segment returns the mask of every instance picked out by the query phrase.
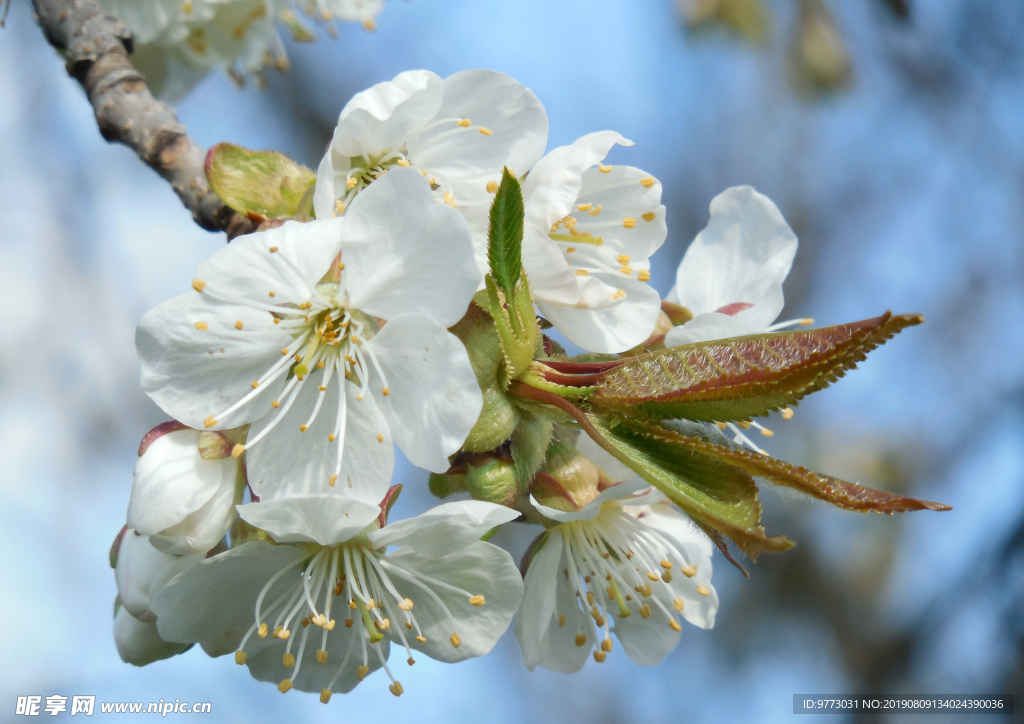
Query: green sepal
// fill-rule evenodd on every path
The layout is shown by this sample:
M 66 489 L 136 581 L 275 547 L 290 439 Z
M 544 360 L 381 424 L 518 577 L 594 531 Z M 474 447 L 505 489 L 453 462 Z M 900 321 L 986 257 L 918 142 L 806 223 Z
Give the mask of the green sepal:
M 701 421 L 727 421 L 744 420 L 795 404 L 803 397 L 830 385 L 866 358 L 866 354 L 905 328 L 924 322 L 920 315 L 893 315 L 889 312 L 879 317 L 858 322 L 811 330 L 769 333 L 686 345 L 639 356 L 610 371 L 601 381 L 599 389 L 589 400 L 595 405 L 633 417 L 660 419 L 680 418 Z
M 212 190 L 230 207 L 239 213 L 255 215 L 267 219 L 278 219 L 302 215 L 309 216 L 313 215 L 312 192 L 316 179 L 316 173 L 281 153 L 273 151 L 254 151 L 223 142 L 211 148 L 206 157 L 205 171 Z
M 492 450 L 502 445 L 519 425 L 521 412 L 519 408 L 505 392 L 499 384 L 495 383 L 482 390 L 483 404 L 480 415 L 463 444 L 462 449 L 467 452 L 481 453 Z
M 511 451 L 521 492 L 526 492 L 532 479 L 544 462 L 548 448 L 552 440 L 553 430 L 553 423 L 525 410 L 520 410 L 520 422 L 511 436 Z
M 489 459 L 467 462 L 464 480 L 466 489 L 474 499 L 515 508 L 520 496 L 519 488 L 513 463 L 503 458 L 495 456 L 480 456 Z
M 457 493 L 465 491 L 464 475 L 458 474 L 445 474 L 431 473 L 428 480 L 428 487 L 431 494 L 440 499 L 444 499 Z
M 487 297 L 487 309 L 494 321 L 505 358 L 505 367 L 499 373 L 499 379 L 503 387 L 507 388 L 509 384 L 527 369 L 534 358 L 540 335 L 526 277 L 523 276 L 510 299 L 503 289 L 499 289 L 493 277 L 489 273 L 485 278 Z

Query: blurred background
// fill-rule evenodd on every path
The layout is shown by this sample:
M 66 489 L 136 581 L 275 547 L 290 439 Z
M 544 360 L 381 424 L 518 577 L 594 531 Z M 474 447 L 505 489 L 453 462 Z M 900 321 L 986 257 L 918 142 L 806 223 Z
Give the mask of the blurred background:
M 876 316 L 885 310 L 925 313 L 928 323 L 903 333 L 836 386 L 805 401 L 790 422 L 773 417 L 774 438 L 762 442 L 775 456 L 856 482 L 952 504 L 954 511 L 889 517 L 857 515 L 765 490 L 765 526 L 798 542 L 791 552 L 761 557 L 748 581 L 717 554 L 714 581 L 722 601 L 714 631 L 686 628 L 680 647 L 657 669 L 636 667 L 620 651 L 574 676 L 526 671 L 510 632 L 488 657 L 451 667 L 425 660 L 399 674 L 407 694 L 396 700 L 378 675 L 324 708 L 313 695 L 280 694 L 226 659 L 210 660 L 198 649 L 139 670 L 120 662 L 111 635 L 115 587 L 106 552 L 124 520 L 138 440 L 164 416 L 140 391 L 133 329 L 144 311 L 187 287 L 195 264 L 225 242 L 195 226 L 168 186 L 124 148 L 103 143 L 85 97 L 32 21 L 27 0 L 14 0 L 6 29 L 0 32 L 0 284 L 8 311 L 0 328 L 0 641 L 0 719 L 8 719 L 20 694 L 94 694 L 102 701 L 210 700 L 216 721 L 330 721 L 352 717 L 441 722 L 655 722 L 790 721 L 793 695 L 1015 694 L 1024 708 L 1024 210 L 1024 3 L 1000 2 L 669 0 L 639 2 L 390 0 L 374 33 L 343 24 L 338 39 L 287 45 L 292 71 L 269 76 L 266 90 L 238 89 L 223 73 L 212 73 L 176 109 L 202 146 L 222 141 L 283 151 L 315 169 L 343 103 L 354 93 L 407 69 L 427 68 L 443 76 L 464 68 L 492 68 L 510 74 L 535 91 L 550 115 L 549 149 L 595 130 L 614 129 L 635 140 L 634 148 L 613 150 L 612 162 L 640 166 L 663 181 L 670 233 L 652 268 L 652 285 L 667 293 L 681 254 L 706 221 L 709 201 L 729 185 L 750 184 L 773 198 L 801 239 L 782 317 L 811 316 L 822 326 Z M 431 505 L 423 473 L 402 462 L 395 479 L 407 485 L 396 514 L 416 514 Z M 499 539 L 518 557 L 534 531 Z

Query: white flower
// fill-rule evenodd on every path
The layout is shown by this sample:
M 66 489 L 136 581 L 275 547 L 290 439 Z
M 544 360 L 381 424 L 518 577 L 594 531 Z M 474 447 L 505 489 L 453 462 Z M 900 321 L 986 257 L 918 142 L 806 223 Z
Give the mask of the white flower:
M 115 575 L 119 598 L 125 610 L 141 622 L 152 623 L 156 617 L 151 608 L 152 599 L 168 581 L 179 573 L 196 564 L 202 559 L 202 555 L 177 556 L 161 552 L 151 544 L 149 538 L 125 526 L 115 541 L 113 552 Z
M 363 189 L 393 167 L 410 167 L 426 177 L 437 198 L 463 211 L 474 230 L 478 263 L 483 273 L 487 271 L 486 248 L 487 214 L 504 166 L 523 173 L 541 158 L 546 144 L 548 127 L 546 113 L 533 93 L 505 74 L 484 70 L 465 70 L 443 79 L 430 71 L 405 71 L 394 78 L 355 95 L 342 110 L 332 142 L 319 167 L 313 202 L 317 219 L 341 215 Z
M 530 287 L 541 313 L 572 342 L 591 352 L 614 353 L 625 351 L 646 340 L 654 329 L 660 310 L 660 296 L 645 283 L 650 279 L 648 258 L 664 243 L 667 232 L 659 182 L 641 170 L 626 166 L 611 166 L 600 163 L 614 145 L 633 145 L 619 134 L 608 131 L 586 135 L 570 145 L 554 149 L 532 168 L 523 185 L 526 219 L 522 255 Z
M 128 526 L 141 534 L 150 536 L 151 545 L 165 553 L 178 555 L 205 553 L 218 544 L 227 532 L 235 518 L 235 505 L 241 502 L 244 484 L 238 460 L 230 456 L 231 446 L 225 440 L 220 459 L 203 459 L 199 449 L 201 432 L 187 428 L 167 432 L 151 440 L 148 436 L 135 467 L 133 483 L 127 518 Z
M 189 644 L 169 643 L 160 638 L 155 623 L 140 621 L 133 616 L 121 605 L 115 614 L 114 625 L 114 637 L 117 651 L 124 662 L 137 666 L 144 666 L 155 661 L 169 658 L 189 648 Z
M 661 502 L 663 497 L 654 492 L 633 496 L 649 486 L 639 480 L 608 487 L 578 512 L 567 513 L 532 502 L 541 515 L 557 523 L 534 550 L 525 579 L 525 595 L 513 629 L 528 669 L 542 667 L 566 673 L 581 669 L 591 649 L 596 660 L 601 663 L 612 648 L 611 633 L 615 633 L 627 655 L 639 665 L 657 665 L 678 642 L 682 628 L 679 617 L 701 628 L 712 628 L 718 602 L 711 580 L 711 542 L 680 514 Z
M 301 224 L 295 222 L 239 238 L 199 265 L 193 291 L 167 301 L 145 315 L 135 338 L 142 362 L 142 388 L 173 418 L 196 428 L 230 429 L 252 422 L 245 445 L 248 480 L 257 496 L 280 496 L 330 490 L 339 478 L 350 493 L 373 503 L 384 497 L 393 467 L 392 437 L 412 463 L 442 473 L 478 418 L 483 400 L 465 348 L 447 329 L 463 316 L 480 281 L 466 224 L 454 210 L 433 202 L 429 190 L 414 171 L 398 169 L 360 196 L 346 217 Z
M 693 320 L 669 330 L 664 341 L 666 347 L 773 331 L 804 321 L 800 320 L 773 325 L 784 304 L 782 284 L 789 272 L 798 246 L 797 238 L 772 201 L 749 186 L 731 187 L 714 198 L 710 205 L 710 220 L 689 247 L 677 271 L 676 284 L 666 299 L 686 307 L 694 316 Z
M 148 44 L 156 42 L 167 44 L 180 42 L 188 35 L 190 25 L 207 21 L 213 17 L 216 3 L 204 0 L 113 0 L 100 0 L 99 4 L 105 11 L 119 18 L 129 27 L 137 44 Z
M 445 504 L 417 517 L 381 527 L 384 517 L 380 507 L 335 495 L 279 499 L 239 506 L 240 517 L 269 533 L 279 545 L 261 541 L 250 542 L 206 560 L 165 587 L 154 604 L 162 639 L 183 642 L 211 639 L 228 631 L 245 631 L 235 661 L 247 664 L 256 679 L 279 682 L 280 690 L 320 691 L 325 704 L 333 691 L 350 691 L 372 668 L 385 667 L 396 695 L 403 691 L 386 665 L 390 642 L 403 647 L 411 666 L 414 648 L 440 661 L 453 662 L 488 653 L 509 624 L 522 596 L 522 580 L 508 553 L 478 539 L 486 531 L 518 516 L 517 512 L 478 500 Z

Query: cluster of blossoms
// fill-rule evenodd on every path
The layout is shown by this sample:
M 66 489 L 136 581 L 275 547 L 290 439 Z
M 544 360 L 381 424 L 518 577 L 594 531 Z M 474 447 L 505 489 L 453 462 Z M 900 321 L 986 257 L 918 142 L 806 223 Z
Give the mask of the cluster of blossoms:
M 198 642 L 210 656 L 227 655 L 282 691 L 347 692 L 376 669 L 383 669 L 396 696 L 403 690 L 389 652 L 396 646 L 409 666 L 419 653 L 448 663 L 486 654 L 512 623 L 526 666 L 570 672 L 606 659 L 615 638 L 635 663 L 657 665 L 678 642 L 685 623 L 712 628 L 719 600 L 711 583 L 713 547 L 729 537 L 751 556 L 790 545 L 760 529 L 752 474 L 857 509 L 900 510 L 936 506 L 854 486 L 770 459 L 745 436 L 754 415 L 782 409 L 852 365 L 842 361 L 893 333 L 888 316 L 805 342 L 775 323 L 797 242 L 775 205 L 749 187 L 731 188 L 711 202 L 711 220 L 687 252 L 667 301 L 648 286 L 650 259 L 667 234 L 660 182 L 640 169 L 604 163 L 611 148 L 632 143 L 613 131 L 594 133 L 545 154 L 548 118 L 535 95 L 499 72 L 465 71 L 446 78 L 414 70 L 356 95 L 345 107 L 310 194 L 316 219 L 272 219 L 199 263 L 191 290 L 147 312 L 136 333 L 144 391 L 171 417 L 142 440 L 126 524 L 111 552 L 119 592 L 114 635 L 122 658 L 139 666 L 180 652 Z M 396 444 L 413 464 L 430 471 L 430 491 L 440 498 L 463 497 L 406 520 L 389 519 L 400 488 L 391 484 Z M 498 527 L 514 521 L 540 530 L 519 568 L 506 551 L 487 541 Z M 553 328 L 587 353 L 573 358 L 541 330 Z M 780 352 L 768 355 L 727 358 L 755 344 Z
M 323 24 L 329 35 L 336 35 L 335 22 L 360 22 L 368 31 L 376 28 L 376 17 L 383 8 L 383 0 L 99 0 L 103 9 L 123 20 L 133 33 L 135 42 L 133 62 L 144 75 L 153 94 L 173 101 L 182 97 L 214 68 L 221 67 L 240 86 L 250 77 L 258 86 L 264 83 L 263 70 L 271 68 L 281 71 L 288 69 L 288 59 L 277 28 L 282 24 L 296 41 L 307 42 L 315 39 L 314 30 L 304 18 Z

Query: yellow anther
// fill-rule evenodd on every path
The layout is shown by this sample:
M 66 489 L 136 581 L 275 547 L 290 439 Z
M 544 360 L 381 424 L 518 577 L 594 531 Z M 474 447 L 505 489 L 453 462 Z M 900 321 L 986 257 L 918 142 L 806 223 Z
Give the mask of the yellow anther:
M 660 579 L 660 575 L 654 572 L 648 571 L 646 575 L 652 581 L 659 581 Z
M 398 603 L 398 607 L 403 611 L 407 612 L 413 609 L 414 605 L 413 600 L 406 598 Z
M 290 637 L 291 631 L 287 629 L 283 629 L 277 633 L 277 638 L 284 640 L 288 639 Z
M 781 416 L 787 420 L 792 419 L 795 413 L 792 409 L 787 407 L 781 410 Z
M 358 183 L 358 179 L 354 178 L 355 177 L 351 177 L 347 179 L 346 184 L 347 189 L 351 189 L 355 187 Z
M 664 571 L 662 574 L 662 580 L 667 583 L 671 582 L 673 577 L 672 578 L 672 573 L 669 571 Z
M 592 592 L 588 591 L 586 594 L 586 598 L 589 605 L 594 605 L 594 596 Z
M 563 614 L 559 614 L 559 619 L 558 617 L 559 622 L 558 625 L 560 628 L 565 626 L 566 616 Z
M 606 654 L 603 650 L 599 650 L 595 649 L 593 652 L 593 656 L 594 660 L 598 663 L 603 663 L 606 658 Z
M 651 613 L 650 606 L 647 604 L 643 604 L 639 607 L 639 611 L 641 618 L 646 619 L 650 617 Z
M 576 646 L 581 647 L 585 644 L 587 640 L 587 636 L 581 633 L 580 634 L 576 634 L 575 638 L 575 642 Z
M 386 387 L 382 389 L 382 393 L 385 397 L 386 396 L 390 395 L 390 388 Z
M 450 642 L 453 647 L 458 648 L 461 644 L 461 640 L 457 633 L 453 632 L 450 637 Z
M 291 667 L 295 665 L 295 656 L 290 653 L 283 653 L 283 666 L 287 667 Z
M 561 223 L 560 221 L 556 221 L 552 226 L 551 229 L 551 233 L 555 233 L 558 229 Z
M 378 443 L 383 443 L 384 439 L 383 433 L 378 433 L 377 438 Z
M 300 622 L 303 628 L 309 627 L 310 619 L 311 618 L 307 617 Z
M 279 324 L 281 320 L 280 319 L 275 317 L 273 320 L 273 322 L 275 325 Z
M 719 429 L 724 431 L 727 427 L 726 423 L 719 421 L 715 423 L 716 425 Z
M 413 624 L 412 623 L 407 621 L 404 625 L 406 626 L 406 628 L 411 630 L 413 628 Z
M 355 601 L 356 600 L 350 600 L 349 603 L 349 608 L 353 610 L 356 609 L 357 605 Z
M 489 129 L 484 127 L 480 127 L 479 130 L 480 133 L 486 136 L 490 136 L 494 133 Z
M 280 403 L 279 400 L 275 400 L 271 402 L 271 406 L 274 408 L 276 408 L 278 407 Z
M 591 203 L 585 203 L 587 204 L 582 204 L 577 206 L 578 211 L 586 211 L 590 210 L 593 206 L 593 204 Z
M 245 651 L 239 650 L 235 652 L 235 660 L 236 664 L 241 665 L 245 664 L 247 655 Z
M 281 350 L 281 354 L 284 356 L 286 356 L 290 353 L 289 352 L 288 348 L 283 348 Z
M 283 679 L 278 686 L 279 691 L 282 693 L 286 693 L 293 688 L 293 682 L 289 679 Z
M 648 177 L 640 181 L 641 185 L 645 188 L 649 188 L 655 184 L 656 180 L 652 177 Z
M 374 32 L 377 28 L 377 24 L 375 20 L 371 18 L 368 18 L 363 20 L 361 24 L 364 30 L 368 32 Z
M 760 432 L 763 436 L 767 437 L 771 437 L 774 435 L 773 431 L 767 428 L 765 428 L 761 427 Z
M 749 429 L 751 427 L 751 423 L 748 421 L 740 421 L 736 423 L 738 427 L 745 430 Z
M 638 281 L 645 282 L 650 281 L 650 272 L 646 270 L 640 270 L 637 274 Z
M 261 623 L 258 629 L 257 633 L 260 638 L 266 638 L 268 634 L 268 625 L 265 623 Z
M 375 608 L 377 604 L 375 600 L 371 598 L 367 601 L 366 606 L 367 610 L 371 610 Z
M 566 249 L 566 253 L 572 253 L 576 251 L 576 248 L 574 247 L 569 247 Z M 570 265 L 571 267 L 571 262 Z
M 682 597 L 677 597 L 673 602 L 673 606 L 677 612 L 681 612 L 685 606 L 685 602 Z
M 445 191 L 444 198 L 445 203 L 450 206 L 454 208 L 459 208 L 455 201 L 453 193 L 450 191 Z
M 486 188 L 487 192 L 492 194 L 497 192 L 499 187 L 498 183 L 494 180 L 487 181 Z
M 347 619 L 346 618 L 345 623 L 346 628 L 351 628 L 351 627 L 354 623 L 352 619 Z
M 369 670 L 369 667 L 365 665 L 360 665 L 357 669 L 357 676 L 360 682 L 365 677 Z
M 191 14 L 193 10 L 193 6 L 191 0 L 186 0 L 181 4 L 181 9 L 184 14 Z
M 671 570 L 673 566 L 671 562 L 666 559 L 662 559 L 660 562 L 661 567 L 667 570 Z
M 681 567 L 681 572 L 690 579 L 696 574 L 696 568 L 692 566 L 684 563 Z
M 632 269 L 629 265 L 624 265 L 620 267 L 620 272 L 627 275 L 631 275 L 632 273 Z
M 404 691 L 400 682 L 396 681 L 388 687 L 393 695 L 397 697 L 401 695 Z
M 299 430 L 300 428 L 300 432 L 305 432 L 308 430 L 308 426 L 304 424 L 301 424 Z
M 621 254 L 617 256 L 617 260 L 620 265 L 624 265 L 629 264 L 631 258 L 629 255 Z
M 206 282 L 197 278 L 192 280 L 192 288 L 198 292 L 202 292 L 207 284 Z
M 397 165 L 404 168 L 409 166 L 412 164 L 407 159 L 401 158 L 397 160 Z
M 269 291 L 268 294 L 270 297 L 274 297 L 275 296 L 275 292 L 273 291 Z
M 320 697 L 320 701 L 325 704 L 329 703 L 332 693 L 330 689 L 325 688 L 321 690 Z
M 411 666 L 415 664 L 415 660 L 410 656 L 407 660 L 407 664 Z
M 635 228 L 636 224 L 636 219 L 632 217 L 625 217 L 623 220 L 623 227 L 627 229 Z
M 317 369 L 322 369 L 325 365 L 325 361 L 321 361 L 317 363 Z M 321 389 L 323 390 L 327 389 L 325 387 Z
M 601 644 L 602 651 L 607 652 L 611 652 L 613 647 L 613 643 L 610 638 L 606 638 Z
M 242 444 L 235 444 L 232 449 L 232 457 L 236 458 L 236 459 L 240 457 L 245 450 L 245 446 Z
M 471 126 L 471 120 L 467 118 L 461 120 L 457 122 L 457 126 L 465 128 Z
M 336 200 L 335 205 L 335 216 L 343 213 L 345 209 L 345 204 L 340 200 Z
M 703 596 L 710 596 L 710 590 L 705 584 L 701 584 L 696 589 L 699 594 Z
M 802 326 L 808 326 L 814 324 L 815 319 L 811 318 L 805 318 L 798 320 L 798 324 Z
M 204 427 L 208 428 L 212 427 L 218 423 L 218 420 L 211 415 L 207 417 L 204 421 Z
M 609 173 L 613 168 L 614 167 L 610 165 L 606 165 L 600 164 L 598 166 L 599 171 L 603 173 Z
M 673 630 L 677 632 L 681 632 L 682 628 L 680 624 L 673 618 L 669 618 L 669 625 Z
M 646 212 L 641 215 L 641 218 L 646 222 L 653 221 L 656 217 L 656 212 Z
M 196 329 L 200 331 L 204 331 L 208 330 L 208 324 L 204 321 L 199 321 L 194 324 Z
M 258 388 L 259 384 L 258 381 L 254 381 L 251 383 L 251 387 L 254 389 Z
M 577 269 L 575 273 L 576 276 L 589 276 L 589 272 L 585 269 Z
M 596 216 L 601 213 L 603 206 L 599 204 L 589 211 L 588 214 L 592 216 Z
M 278 247 L 277 246 L 273 246 L 269 247 L 269 253 L 274 253 L 278 251 Z
M 423 636 L 421 635 L 417 635 L 416 638 L 417 641 L 422 644 L 422 643 L 426 643 L 427 639 Z
M 431 186 L 435 186 L 437 185 L 437 181 L 436 177 L 432 177 L 428 180 Z
M 485 595 L 475 595 L 469 598 L 469 603 L 474 606 L 483 606 L 485 603 Z

